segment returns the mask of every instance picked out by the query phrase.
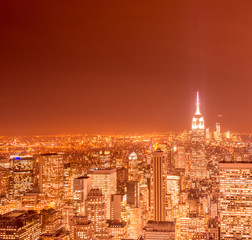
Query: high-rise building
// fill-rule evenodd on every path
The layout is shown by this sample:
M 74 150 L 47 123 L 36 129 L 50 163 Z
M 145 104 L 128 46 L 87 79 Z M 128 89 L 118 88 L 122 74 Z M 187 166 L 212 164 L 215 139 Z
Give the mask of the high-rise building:
M 131 205 L 129 206 L 139 207 L 140 190 L 139 187 L 139 181 L 128 181 L 127 184 L 127 203 Z
M 9 191 L 10 183 L 9 185 L 10 177 L 10 170 L 4 167 L 0 166 L 0 177 L 1 181 L 0 186 L 0 195 L 8 195 Z
M 177 158 L 175 160 L 175 168 L 184 169 L 186 166 L 186 160 L 185 147 L 183 146 L 177 146 Z
M 69 231 L 70 227 L 71 220 L 76 213 L 75 209 L 71 202 L 70 203 L 63 205 L 65 206 L 61 209 L 62 215 L 62 224 L 65 230 Z
M 0 215 L 0 239 L 3 240 L 7 239 L 20 240 L 28 240 L 26 239 L 38 240 L 41 233 L 41 219 L 39 215 L 34 211 L 20 211 L 16 210 L 7 213 L 3 215 Z
M 220 141 L 221 137 L 220 123 L 216 123 L 216 137 L 217 139 L 215 140 Z
M 40 192 L 45 194 L 46 198 L 59 205 L 59 201 L 63 199 L 62 198 L 64 194 L 64 174 L 63 176 L 64 170 L 63 154 L 51 153 L 47 153 L 49 154 L 43 154 L 39 156 L 38 155 L 39 167 L 39 186 Z
M 251 226 L 252 220 L 252 163 L 219 163 L 220 173 L 220 195 L 219 200 L 220 222 L 220 239 L 226 240 L 237 239 L 252 239 L 252 230 Z
M 205 128 L 204 121 L 203 117 L 200 112 L 199 94 L 197 91 L 197 96 L 196 111 L 193 117 L 192 123 L 191 140 L 191 165 L 189 170 L 189 174 L 190 178 L 199 179 L 203 179 L 208 177 L 207 164 L 207 162 L 205 154 Z
M 156 221 L 165 221 L 166 217 L 166 190 L 167 186 L 166 183 L 167 179 L 166 164 L 166 159 L 164 156 L 163 152 L 159 149 L 157 149 L 157 150 L 153 152 L 151 164 L 151 174 L 150 199 L 151 215 L 153 220 Z
M 103 168 L 109 168 L 110 166 L 110 161 L 111 159 L 110 152 L 111 151 L 107 150 L 102 149 L 102 151 L 101 149 L 99 153 L 100 167 Z
M 123 194 L 112 194 L 111 197 L 111 212 L 110 217 L 111 215 L 111 220 L 118 221 L 123 221 L 121 220 L 127 221 L 127 209 L 126 211 L 127 205 L 127 200 L 126 202 L 127 197 L 126 194 L 122 195 Z
M 114 168 L 108 168 L 106 169 L 95 169 L 91 170 L 88 172 L 88 176 L 92 179 L 92 187 L 94 188 L 98 188 L 102 190 L 102 194 L 104 195 L 106 210 L 106 219 L 110 219 L 111 196 L 111 195 L 116 193 L 116 169 Z
M 142 216 L 140 207 L 130 207 L 129 210 L 129 223 L 128 234 L 130 239 L 138 239 L 139 235 L 140 236 L 142 228 L 141 221 L 142 223 L 141 218 Z
M 25 193 L 32 190 L 33 186 L 33 174 L 34 160 L 32 156 L 12 156 L 10 160 L 10 164 L 11 170 L 10 177 L 9 194 L 11 198 L 21 198 L 24 194 Z
M 86 210 L 85 208 L 86 215 L 91 222 L 93 223 L 94 235 L 97 238 L 101 238 L 101 239 L 109 236 L 110 235 L 106 227 L 106 209 L 104 195 L 102 194 L 102 190 L 98 188 L 92 188 L 89 192 L 89 193 L 85 202 Z
M 148 221 L 147 225 L 144 227 L 143 232 L 143 239 L 146 240 L 165 240 L 175 240 L 175 224 L 174 222 L 162 221 L 164 222 L 154 221 Z
M 79 177 L 80 176 L 79 171 L 76 171 L 76 163 L 74 162 L 71 162 L 64 164 L 64 199 L 72 201 L 73 199 L 74 191 L 73 189 L 74 179 Z
M 93 240 L 93 223 L 89 220 L 88 220 L 87 216 L 74 216 L 72 219 L 70 226 L 70 235 L 71 239 L 80 240 Z
M 172 196 L 172 200 L 174 205 L 177 205 L 179 202 L 180 185 L 180 176 L 174 175 L 167 175 L 167 194 L 171 194 Z
M 77 213 L 80 215 L 85 215 L 85 201 L 87 196 L 89 192 L 92 187 L 92 182 L 90 177 L 84 176 L 82 177 L 81 177 L 74 179 L 73 184 L 74 197 L 74 201 L 76 208 Z
M 200 107 L 199 96 L 199 92 L 197 92 L 197 98 L 196 107 L 196 111 L 193 117 L 192 122 L 192 130 L 203 130 L 205 129 L 204 120 L 204 119 L 201 113 L 200 112 Z
M 128 160 L 128 181 L 138 181 L 139 179 L 138 162 L 137 154 L 134 152 L 133 152 L 129 155 Z
M 149 203 L 149 190 L 147 185 L 143 184 L 141 185 L 140 186 L 140 198 L 139 205 L 141 209 L 142 213 L 141 219 L 142 221 L 142 226 L 145 226 L 150 218 Z
M 117 170 L 117 192 L 121 194 L 124 194 L 126 192 L 127 178 L 127 169 L 126 167 L 122 167 L 118 169 Z
M 177 215 L 179 199 L 180 187 L 180 177 L 176 175 L 167 175 L 167 216 L 166 220 L 170 221 L 174 221 L 176 219 Z

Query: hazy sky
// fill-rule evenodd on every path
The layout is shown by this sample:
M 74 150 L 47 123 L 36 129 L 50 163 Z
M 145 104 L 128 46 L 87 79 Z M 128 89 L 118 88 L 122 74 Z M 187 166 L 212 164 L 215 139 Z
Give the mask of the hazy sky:
M 23 1 L 0 0 L 0 92 L 0 135 L 17 135 L 67 133 L 139 133 L 157 131 L 182 130 L 191 128 L 191 119 L 195 109 L 195 99 L 197 88 L 200 92 L 201 108 L 206 122 L 206 126 L 213 130 L 219 114 L 224 115 L 221 120 L 223 130 L 239 131 L 250 131 L 252 119 L 252 1 L 212 0 L 206 1 L 180 0 L 172 1 L 117 1 L 82 1 L 45 0 L 41 1 Z

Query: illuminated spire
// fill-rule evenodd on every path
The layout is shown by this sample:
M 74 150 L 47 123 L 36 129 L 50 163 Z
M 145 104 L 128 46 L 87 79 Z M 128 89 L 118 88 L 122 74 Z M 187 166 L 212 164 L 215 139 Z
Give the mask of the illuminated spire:
M 199 97 L 199 93 L 197 90 L 197 96 L 196 109 L 196 113 L 194 114 L 199 115 L 200 115 L 200 110 L 199 106 L 200 108 Z
M 196 111 L 193 117 L 192 126 L 192 128 L 193 130 L 198 129 L 205 129 L 203 116 L 201 115 L 200 110 L 199 94 L 198 90 L 197 92 L 196 108 Z

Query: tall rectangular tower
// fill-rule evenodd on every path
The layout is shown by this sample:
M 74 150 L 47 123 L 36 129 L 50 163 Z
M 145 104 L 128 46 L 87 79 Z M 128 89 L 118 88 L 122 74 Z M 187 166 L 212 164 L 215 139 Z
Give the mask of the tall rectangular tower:
M 189 176 L 192 178 L 197 179 L 203 179 L 208 177 L 207 164 L 205 153 L 205 130 L 204 119 L 201 113 L 200 112 L 199 93 L 197 91 L 197 96 L 196 111 L 193 117 L 192 121 L 191 142 L 191 164 L 189 172 Z
M 76 205 L 78 214 L 84 216 L 85 214 L 85 201 L 89 192 L 92 187 L 92 183 L 91 178 L 90 178 L 86 176 L 82 176 L 84 177 L 80 177 L 73 180 L 74 201 L 75 205 Z
M 39 156 L 38 155 L 39 167 L 39 186 L 40 192 L 45 194 L 47 198 L 55 202 L 56 203 L 62 199 L 64 192 L 64 177 L 63 172 L 64 174 L 64 169 L 63 154 L 51 153 L 47 154 L 43 154 Z
M 92 179 L 92 187 L 101 189 L 105 199 L 106 209 L 106 219 L 110 219 L 111 196 L 111 195 L 116 193 L 116 169 L 114 168 L 108 168 L 106 169 L 95 169 L 91 170 L 88 172 L 88 176 Z
M 153 152 L 153 154 L 151 164 L 151 177 L 150 200 L 152 220 L 157 221 L 165 221 L 166 217 L 166 184 L 167 178 L 166 163 L 166 159 L 164 156 L 164 152 L 159 149 Z
M 86 210 L 85 211 L 88 218 L 88 220 L 92 221 L 93 225 L 93 229 L 95 237 L 100 238 L 104 237 L 106 234 L 106 209 L 104 195 L 102 194 L 102 190 L 98 188 L 92 188 L 89 192 L 87 198 L 85 202 L 85 206 Z
M 20 198 L 24 195 L 23 194 L 33 189 L 33 176 L 34 160 L 32 156 L 13 156 L 10 161 L 11 165 L 10 182 L 9 190 L 9 194 L 11 198 Z

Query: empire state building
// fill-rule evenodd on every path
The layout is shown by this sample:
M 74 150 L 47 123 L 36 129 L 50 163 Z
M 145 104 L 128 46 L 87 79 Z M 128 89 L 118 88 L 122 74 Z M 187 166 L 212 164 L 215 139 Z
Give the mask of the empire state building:
M 196 111 L 193 117 L 192 121 L 191 142 L 191 162 L 189 171 L 189 175 L 191 178 L 198 179 L 203 179 L 208 177 L 207 164 L 207 162 L 205 154 L 205 130 L 204 119 L 200 111 L 199 92 L 197 92 L 196 109 Z
M 205 129 L 203 116 L 201 115 L 200 110 L 199 96 L 199 92 L 197 92 L 197 98 L 196 107 L 196 111 L 193 117 L 192 122 L 192 130 L 203 130 Z

